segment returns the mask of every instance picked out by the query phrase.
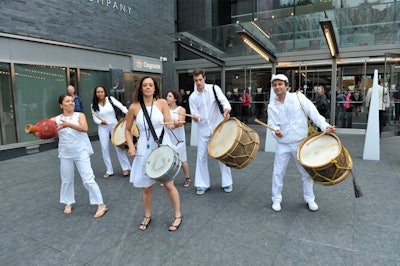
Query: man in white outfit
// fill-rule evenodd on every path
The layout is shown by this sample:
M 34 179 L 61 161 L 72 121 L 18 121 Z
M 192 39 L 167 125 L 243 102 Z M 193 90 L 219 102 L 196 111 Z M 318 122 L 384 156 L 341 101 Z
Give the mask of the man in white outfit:
M 385 111 L 389 109 L 390 105 L 390 99 L 389 92 L 387 86 L 383 87 L 383 80 L 381 79 L 379 80 L 378 91 L 378 99 L 379 119 L 379 129 L 380 135 L 381 135 L 383 128 L 386 124 L 385 117 Z M 368 108 L 370 104 L 372 92 L 372 87 L 368 89 L 366 97 L 365 104 L 366 108 Z
M 314 211 L 318 211 L 318 206 L 315 202 L 315 196 L 313 190 L 313 181 L 305 170 L 300 164 L 297 159 L 297 153 L 300 143 L 308 136 L 308 127 L 307 116 L 323 131 L 329 134 L 333 132 L 335 128 L 327 123 L 324 117 L 319 114 L 314 104 L 301 93 L 288 93 L 289 82 L 287 77 L 283 74 L 273 75 L 271 81 L 276 97 L 268 106 L 268 121 L 269 125 L 276 130 L 274 136 L 277 140 L 277 146 L 275 154 L 272 181 L 272 209 L 275 211 L 280 211 L 282 198 L 283 180 L 290 157 L 294 158 L 297 167 L 300 173 L 303 184 L 303 197 L 308 206 L 309 210 Z
M 231 105 L 219 86 L 205 83 L 206 78 L 205 73 L 202 69 L 197 69 L 193 71 L 193 77 L 195 85 L 195 89 L 189 98 L 190 111 L 193 116 L 192 118 L 195 123 L 197 123 L 197 144 L 198 144 L 196 165 L 195 180 L 196 194 L 201 195 L 205 193 L 210 187 L 210 178 L 208 168 L 208 144 L 214 129 L 223 121 L 227 121 L 230 117 Z M 228 193 L 233 190 L 233 184 L 231 170 L 229 167 L 218 161 L 222 178 L 222 187 L 224 191 Z M 224 112 L 222 115 L 213 91 L 213 85 L 217 97 L 222 106 Z

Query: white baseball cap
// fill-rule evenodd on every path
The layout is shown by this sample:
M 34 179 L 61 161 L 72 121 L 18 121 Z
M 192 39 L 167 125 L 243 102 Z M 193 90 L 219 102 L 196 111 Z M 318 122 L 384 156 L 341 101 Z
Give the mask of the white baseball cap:
M 285 83 L 289 83 L 289 81 L 287 77 L 283 74 L 275 74 L 277 75 L 273 75 L 271 79 L 271 83 L 275 80 L 281 80 L 287 82 Z

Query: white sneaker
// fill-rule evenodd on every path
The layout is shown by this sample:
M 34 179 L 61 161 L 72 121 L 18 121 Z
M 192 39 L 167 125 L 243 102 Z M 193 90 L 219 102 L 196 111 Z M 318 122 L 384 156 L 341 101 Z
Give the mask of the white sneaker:
M 313 200 L 312 202 L 308 202 L 308 207 L 310 211 L 316 211 L 318 210 L 318 206 Z
M 281 211 L 281 206 L 280 202 L 274 202 L 272 205 L 272 209 L 277 212 Z

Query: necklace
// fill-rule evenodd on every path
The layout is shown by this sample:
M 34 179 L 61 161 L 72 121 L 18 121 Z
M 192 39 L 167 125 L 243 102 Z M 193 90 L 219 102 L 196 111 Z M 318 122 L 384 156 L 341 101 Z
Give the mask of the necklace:
M 143 120 L 145 131 L 147 142 L 146 148 L 148 149 L 150 148 L 150 144 L 149 142 L 151 133 L 150 130 L 150 126 L 149 124 L 147 128 L 146 125 L 146 119 L 144 113 L 144 109 L 143 111 Z M 151 122 L 151 118 L 153 109 L 153 102 L 152 101 L 150 115 L 149 117 Z M 145 108 L 147 108 L 146 105 Z

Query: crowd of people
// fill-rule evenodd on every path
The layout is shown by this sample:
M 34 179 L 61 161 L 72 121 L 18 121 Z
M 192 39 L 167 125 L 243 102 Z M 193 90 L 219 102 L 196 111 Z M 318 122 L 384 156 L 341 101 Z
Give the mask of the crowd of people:
M 170 147 L 178 159 L 178 172 L 181 167 L 184 176 L 183 187 L 192 187 L 186 149 L 186 139 L 184 127 L 188 116 L 197 126 L 197 151 L 194 174 L 194 188 L 197 195 L 204 195 L 211 187 L 211 177 L 208 168 L 208 148 L 213 132 L 219 124 L 231 119 L 232 106 L 228 95 L 226 96 L 218 85 L 206 83 L 206 75 L 204 70 L 196 68 L 193 72 L 194 91 L 189 96 L 183 91 L 168 90 L 163 99 L 157 83 L 151 76 L 142 77 L 132 96 L 133 102 L 128 108 L 114 97 L 107 95 L 107 90 L 99 85 L 94 89 L 92 102 L 90 106 L 93 121 L 98 127 L 98 134 L 105 168 L 104 179 L 115 175 L 109 150 L 110 137 L 118 123 L 117 108 L 124 114 L 126 148 L 114 146 L 123 175 L 128 177 L 133 186 L 142 190 L 143 217 L 138 228 L 143 231 L 147 230 L 152 220 L 153 187 L 159 182 L 164 187 L 173 210 L 173 219 L 168 228 L 169 232 L 179 230 L 183 220 L 179 191 L 175 184 L 175 176 L 166 180 L 154 177 L 148 171 L 148 158 L 155 152 L 165 146 Z M 289 84 L 288 78 L 282 74 L 272 76 L 271 83 L 276 96 L 268 107 L 269 126 L 274 130 L 277 143 L 272 176 L 272 210 L 281 211 L 283 179 L 290 157 L 295 158 L 299 145 L 307 136 L 308 127 L 307 122 L 308 117 L 323 131 L 329 134 L 334 131 L 335 127 L 326 122 L 323 111 L 328 112 L 328 106 L 319 106 L 327 100 L 322 87 L 318 89 L 318 97 L 315 105 L 301 93 L 297 94 L 288 92 Z M 74 87 L 69 85 L 66 94 L 59 97 L 59 104 L 62 110 L 61 114 L 52 118 L 58 128 L 61 184 L 60 201 L 64 205 L 64 214 L 72 214 L 72 206 L 75 202 L 74 187 L 74 163 L 78 170 L 83 183 L 89 194 L 90 203 L 98 206 L 94 218 L 101 218 L 109 209 L 104 203 L 101 191 L 96 181 L 90 160 L 93 150 L 87 134 L 88 128 L 82 102 L 76 93 Z M 318 210 L 313 189 L 313 181 L 301 165 L 295 160 L 303 185 L 303 198 L 311 211 Z M 217 160 L 219 166 L 222 192 L 229 193 L 233 191 L 233 180 L 231 168 Z M 246 92 L 240 100 L 247 109 L 251 96 Z M 137 126 L 139 136 L 136 143 L 131 128 Z

